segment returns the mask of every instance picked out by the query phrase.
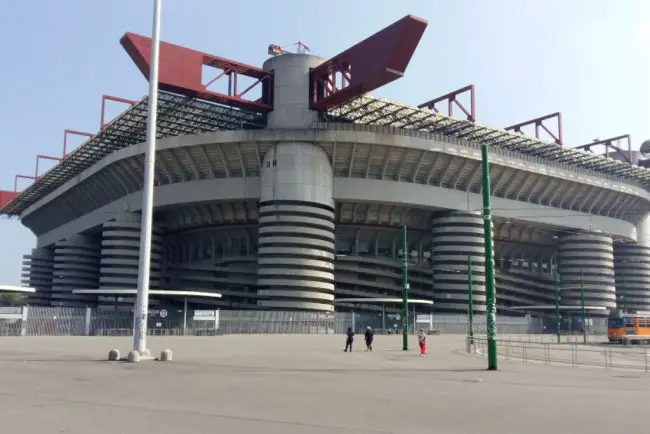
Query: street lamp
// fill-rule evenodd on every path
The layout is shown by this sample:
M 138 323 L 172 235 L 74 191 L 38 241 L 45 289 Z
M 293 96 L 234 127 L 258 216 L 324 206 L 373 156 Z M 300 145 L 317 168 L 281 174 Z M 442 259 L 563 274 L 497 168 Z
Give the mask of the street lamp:
M 158 77 L 160 32 L 161 0 L 154 0 L 152 32 L 151 58 L 150 65 L 147 126 L 147 138 L 145 151 L 144 176 L 142 195 L 141 225 L 139 259 L 138 287 L 134 323 L 134 345 L 133 350 L 140 355 L 147 355 L 146 339 L 147 335 L 151 256 L 153 213 L 154 179 L 155 171 L 155 157 L 158 92 Z
M 555 284 L 555 307 L 556 323 L 556 327 L 557 343 L 559 344 L 561 341 L 561 320 L 560 305 L 561 297 L 560 282 L 560 278 L 559 273 L 557 269 L 557 264 L 555 267 L 555 274 L 554 278 Z
M 473 331 L 473 284 L 472 267 L 471 256 L 468 255 L 468 263 L 467 267 L 468 281 L 468 334 L 470 345 L 472 345 L 474 336 Z
M 403 350 L 408 351 L 408 292 L 409 288 L 408 275 L 407 234 L 407 224 L 402 224 L 402 253 L 403 257 L 402 276 L 403 291 L 402 292 L 402 301 L 403 337 Z

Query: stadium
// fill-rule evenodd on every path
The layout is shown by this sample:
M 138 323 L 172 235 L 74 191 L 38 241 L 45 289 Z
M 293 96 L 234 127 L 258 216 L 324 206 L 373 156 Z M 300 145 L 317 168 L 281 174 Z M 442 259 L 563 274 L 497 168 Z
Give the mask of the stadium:
M 161 43 L 153 248 L 151 271 L 151 288 L 219 292 L 223 298 L 204 302 L 225 309 L 292 310 L 327 312 L 351 307 L 344 299 L 357 298 L 353 308 L 370 311 L 382 308 L 372 298 L 401 297 L 402 257 L 408 257 L 410 296 L 433 301 L 434 313 L 466 313 L 470 276 L 476 313 L 485 313 L 484 244 L 481 193 L 481 144 L 489 144 L 498 313 L 521 316 L 523 309 L 554 305 L 557 278 L 564 305 L 579 307 L 582 302 L 605 313 L 618 308 L 650 311 L 650 173 L 625 135 L 570 148 L 564 143 L 559 112 L 504 128 L 482 126 L 477 122 L 473 84 L 431 100 L 409 105 L 373 97 L 369 93 L 403 76 L 428 23 L 409 15 L 328 60 L 303 52 L 293 53 L 271 45 L 268 59 L 260 68 L 168 43 Z M 2 192 L 1 214 L 17 218 L 37 236 L 37 246 L 24 256 L 23 283 L 37 290 L 28 300 L 31 305 L 80 307 L 133 301 L 73 292 L 79 289 L 133 289 L 137 282 L 147 102 L 105 97 L 128 106 L 116 119 L 104 121 L 96 134 L 67 130 L 64 136 L 86 134 L 87 140 L 72 152 L 55 156 L 38 155 L 35 175 L 15 175 L 35 180 L 27 189 Z M 120 42 L 143 75 L 148 78 L 151 39 L 127 32 Z M 55 158 L 57 166 L 39 175 L 38 161 Z M 407 251 L 403 251 L 400 240 L 402 224 L 408 226 Z

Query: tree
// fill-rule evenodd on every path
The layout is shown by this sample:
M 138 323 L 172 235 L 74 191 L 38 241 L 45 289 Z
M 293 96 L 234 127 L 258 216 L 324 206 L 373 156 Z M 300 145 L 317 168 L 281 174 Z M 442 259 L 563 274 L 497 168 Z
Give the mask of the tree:
M 0 294 L 0 306 L 11 307 L 16 306 L 20 306 L 22 303 L 22 295 L 18 294 L 8 293 L 4 294 Z

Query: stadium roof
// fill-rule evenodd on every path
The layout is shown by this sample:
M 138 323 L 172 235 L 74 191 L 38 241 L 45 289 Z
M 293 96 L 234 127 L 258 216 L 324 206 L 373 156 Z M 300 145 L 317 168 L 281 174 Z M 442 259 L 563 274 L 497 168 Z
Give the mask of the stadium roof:
M 650 170 L 606 157 L 570 148 L 562 147 L 514 132 L 506 131 L 502 129 L 482 126 L 467 120 L 461 120 L 449 117 L 429 109 L 410 106 L 368 96 L 364 96 L 331 109 L 327 114 L 326 119 L 361 124 L 413 129 L 454 137 L 473 142 L 486 143 L 490 145 L 579 167 L 640 182 L 646 187 L 650 187 Z
M 363 96 L 328 111 L 324 116 L 326 120 L 332 121 L 418 130 L 489 145 L 618 177 L 623 181 L 635 181 L 650 188 L 650 170 L 602 156 L 564 147 L 501 129 L 482 126 L 466 120 L 459 120 L 428 109 L 410 106 L 367 96 Z M 18 216 L 26 209 L 71 179 L 113 152 L 145 141 L 148 98 L 144 98 L 109 123 L 107 127 L 85 142 L 1 209 L 0 215 Z M 187 135 L 219 130 L 254 129 L 265 128 L 265 115 L 166 92 L 159 92 L 158 137 Z
M 148 98 L 145 97 L 108 124 L 107 127 L 82 144 L 58 164 L 48 171 L 0 210 L 0 214 L 15 216 L 19 215 L 27 208 L 71 179 L 113 152 L 145 141 L 148 106 Z M 165 92 L 159 92 L 157 130 L 159 138 L 173 136 L 193 134 L 219 130 L 254 129 L 264 128 L 265 119 L 263 115 L 213 103 Z

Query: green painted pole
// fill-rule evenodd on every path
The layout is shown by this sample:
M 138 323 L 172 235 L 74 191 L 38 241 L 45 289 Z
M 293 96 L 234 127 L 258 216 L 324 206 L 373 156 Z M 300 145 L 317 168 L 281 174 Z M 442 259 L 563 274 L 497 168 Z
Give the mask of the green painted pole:
M 488 155 L 488 144 L 482 144 L 482 184 L 483 206 L 484 239 L 485 251 L 485 273 L 486 295 L 486 310 L 488 350 L 488 370 L 497 370 L 497 352 L 496 329 L 496 305 L 494 263 L 492 235 L 491 204 L 490 181 Z
M 408 263 L 407 240 L 407 227 L 405 223 L 402 227 L 402 251 L 403 255 L 402 276 L 403 289 L 402 296 L 402 308 L 403 330 L 403 350 L 408 351 L 408 326 L 409 322 L 408 301 L 408 292 L 409 288 L 408 277 Z
M 580 275 L 580 281 L 581 303 L 581 310 L 583 326 L 583 343 L 586 344 L 587 342 L 587 325 L 586 321 L 585 302 L 584 286 L 583 279 L 583 272 L 581 268 Z
M 620 298 L 621 302 L 621 310 L 624 315 L 626 311 L 625 298 L 625 288 L 623 288 L 623 296 L 622 294 Z
M 555 272 L 555 308 L 556 322 L 556 326 L 557 344 L 561 343 L 561 322 L 560 303 L 561 299 L 559 274 L 556 267 Z
M 473 277 L 472 269 L 471 256 L 468 256 L 468 335 L 470 340 L 470 344 L 473 344 L 473 339 L 474 335 L 473 330 L 473 288 L 472 275 Z

